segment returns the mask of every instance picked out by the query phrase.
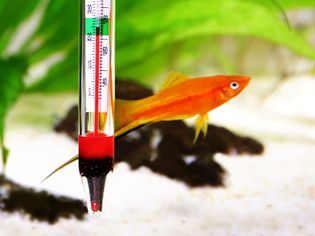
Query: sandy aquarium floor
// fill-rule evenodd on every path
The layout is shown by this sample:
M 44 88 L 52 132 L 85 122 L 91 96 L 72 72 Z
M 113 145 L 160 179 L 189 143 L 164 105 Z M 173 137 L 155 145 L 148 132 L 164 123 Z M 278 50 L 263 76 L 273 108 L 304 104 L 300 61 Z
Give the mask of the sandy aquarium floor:
M 51 225 L 30 220 L 25 216 L 0 212 L 0 235 L 157 235 L 227 235 L 232 236 L 245 235 L 262 236 L 279 235 L 315 235 L 315 114 L 310 108 L 315 98 L 315 83 L 311 77 L 287 81 L 277 93 L 270 96 L 262 103 L 252 98 L 260 84 L 256 82 L 249 88 L 249 92 L 209 115 L 212 123 L 223 125 L 239 133 L 255 136 L 265 144 L 265 153 L 260 157 L 216 155 L 216 160 L 221 163 L 228 173 L 225 188 L 198 188 L 192 189 L 181 183 L 153 173 L 145 168 L 132 172 L 126 164 L 118 164 L 113 173 L 108 175 L 104 203 L 104 214 L 97 218 L 87 218 L 83 221 L 71 220 L 60 220 L 57 224 Z M 7 171 L 8 176 L 19 183 L 57 193 L 84 199 L 84 194 L 76 163 L 73 164 L 39 186 L 39 182 L 54 168 L 76 153 L 76 143 L 64 135 L 54 133 L 44 125 L 32 126 L 19 121 L 27 112 L 27 104 L 36 103 L 37 99 L 27 97 L 18 103 L 10 118 L 6 141 L 11 151 L 11 155 Z M 59 113 L 50 112 L 58 107 L 58 102 L 62 101 L 63 106 L 57 110 L 61 113 L 75 100 L 71 97 L 55 98 L 46 98 L 50 106 L 47 112 L 44 108 L 37 118 Z M 297 83 L 302 92 L 296 93 Z M 29 117 L 30 122 L 35 118 Z

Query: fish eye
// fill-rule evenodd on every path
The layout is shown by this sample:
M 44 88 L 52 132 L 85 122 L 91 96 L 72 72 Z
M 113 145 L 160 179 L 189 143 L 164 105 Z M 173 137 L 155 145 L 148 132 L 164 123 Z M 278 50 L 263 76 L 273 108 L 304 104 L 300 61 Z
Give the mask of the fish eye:
M 234 81 L 230 83 L 230 88 L 234 90 L 239 88 L 239 83 L 238 83 Z

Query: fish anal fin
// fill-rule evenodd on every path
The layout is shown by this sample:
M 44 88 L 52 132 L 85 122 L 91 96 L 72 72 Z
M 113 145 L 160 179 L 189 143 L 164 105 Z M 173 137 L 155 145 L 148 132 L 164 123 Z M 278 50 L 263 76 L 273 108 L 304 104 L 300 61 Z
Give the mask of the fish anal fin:
M 206 136 L 208 127 L 208 113 L 203 113 L 205 114 L 200 114 L 197 118 L 195 122 L 195 130 L 196 128 L 195 137 L 193 143 L 197 143 L 196 142 L 199 136 L 201 130 L 202 132 L 203 130 L 204 137 Z
M 189 78 L 185 75 L 178 72 L 171 72 L 162 85 L 159 91 L 162 91 L 172 87 L 183 82 L 187 80 L 189 80 Z

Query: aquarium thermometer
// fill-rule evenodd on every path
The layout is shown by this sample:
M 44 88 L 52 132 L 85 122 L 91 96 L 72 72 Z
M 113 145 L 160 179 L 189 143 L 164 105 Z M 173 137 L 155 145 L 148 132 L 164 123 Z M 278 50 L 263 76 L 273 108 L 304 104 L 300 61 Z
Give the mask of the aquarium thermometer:
M 104 187 L 107 174 L 113 169 L 114 151 L 114 123 L 113 119 L 114 105 L 114 54 L 114 0 L 81 0 L 81 52 L 80 81 L 79 124 L 79 135 L 78 139 L 79 147 L 79 170 L 83 180 L 87 194 L 87 203 L 88 209 L 91 214 L 97 213 L 102 211 L 102 206 Z

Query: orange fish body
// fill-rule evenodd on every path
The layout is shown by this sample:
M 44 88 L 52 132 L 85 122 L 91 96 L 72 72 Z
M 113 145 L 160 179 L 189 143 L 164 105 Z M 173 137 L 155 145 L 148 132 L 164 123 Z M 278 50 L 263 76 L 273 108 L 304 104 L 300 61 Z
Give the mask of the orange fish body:
M 150 123 L 166 120 L 176 120 L 188 118 L 199 115 L 196 120 L 196 131 L 195 142 L 201 130 L 205 133 L 207 132 L 208 112 L 224 103 L 239 94 L 246 86 L 251 78 L 244 76 L 213 76 L 190 79 L 183 75 L 178 73 L 172 73 L 165 82 L 160 91 L 154 95 L 140 100 L 130 101 L 116 99 L 115 104 L 115 137 L 119 136 L 139 126 Z M 69 164 L 78 159 L 78 155 L 71 159 L 59 167 L 46 177 L 43 181 Z M 106 122 L 106 120 L 101 120 L 101 122 Z
M 198 136 L 201 129 L 206 132 L 208 112 L 224 103 L 239 94 L 246 86 L 251 78 L 243 76 L 213 76 L 190 79 L 183 75 L 178 73 L 172 73 L 160 91 L 154 95 L 143 99 L 132 101 L 116 100 L 115 123 L 115 136 L 118 136 L 141 125 L 164 120 L 175 120 L 184 119 L 199 115 L 196 121 L 196 134 L 195 141 Z

